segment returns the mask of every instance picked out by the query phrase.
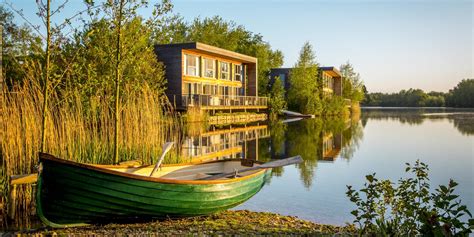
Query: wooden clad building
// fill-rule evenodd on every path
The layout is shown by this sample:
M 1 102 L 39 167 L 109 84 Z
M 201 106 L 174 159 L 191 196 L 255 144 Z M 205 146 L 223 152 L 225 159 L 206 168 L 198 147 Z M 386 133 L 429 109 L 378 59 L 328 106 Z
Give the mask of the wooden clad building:
M 171 103 L 175 104 L 177 109 L 185 110 L 191 107 L 198 107 L 205 110 L 224 110 L 255 109 L 267 109 L 267 97 L 258 97 L 257 59 L 253 57 L 197 42 L 188 43 L 156 45 L 155 50 L 158 60 L 164 63 L 167 82 L 167 88 L 166 93 Z
M 319 75 L 322 80 L 323 84 L 323 92 L 330 95 L 333 94 L 341 96 L 342 94 L 342 76 L 340 72 L 334 67 L 319 67 Z
M 335 95 L 342 96 L 342 76 L 340 72 L 334 67 L 319 67 L 319 71 L 318 75 L 323 83 L 322 89 L 325 95 L 330 95 L 334 94 Z M 291 72 L 292 68 L 275 68 L 270 70 L 270 82 L 273 83 L 276 78 L 281 80 L 285 90 L 288 90 L 291 86 L 289 78 L 291 77 Z M 314 79 L 317 80 L 317 78 Z

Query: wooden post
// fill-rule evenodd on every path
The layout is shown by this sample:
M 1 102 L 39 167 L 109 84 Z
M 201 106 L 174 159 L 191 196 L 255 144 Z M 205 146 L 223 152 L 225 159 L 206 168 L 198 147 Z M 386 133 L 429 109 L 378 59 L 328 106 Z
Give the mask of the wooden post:
M 12 185 L 9 194 L 8 204 L 9 202 L 8 211 L 8 216 L 10 219 L 14 219 L 15 215 L 16 207 L 17 185 Z

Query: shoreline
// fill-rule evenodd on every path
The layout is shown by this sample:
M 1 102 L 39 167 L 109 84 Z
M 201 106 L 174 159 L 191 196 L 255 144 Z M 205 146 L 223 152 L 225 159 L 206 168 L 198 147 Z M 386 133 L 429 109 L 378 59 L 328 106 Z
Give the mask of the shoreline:
M 339 226 L 317 223 L 300 219 L 294 216 L 284 216 L 279 214 L 267 212 L 254 212 L 246 210 L 231 211 L 227 210 L 219 213 L 206 216 L 185 218 L 181 219 L 169 219 L 138 223 L 126 223 L 97 225 L 93 225 L 82 227 L 59 229 L 42 228 L 35 230 L 29 231 L 9 232 L 13 234 L 21 234 L 41 236 L 60 235 L 74 236 L 77 235 L 81 236 L 140 235 L 154 236 L 169 235 L 241 235 L 349 235 L 356 235 L 356 229 L 353 225 Z

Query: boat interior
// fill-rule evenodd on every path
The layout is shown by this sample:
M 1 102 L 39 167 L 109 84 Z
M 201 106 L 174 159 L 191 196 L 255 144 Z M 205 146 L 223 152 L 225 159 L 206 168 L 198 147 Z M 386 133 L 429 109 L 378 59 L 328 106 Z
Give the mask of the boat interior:
M 178 180 L 196 180 L 208 177 L 214 175 L 225 173 L 237 172 L 236 174 L 221 179 L 227 179 L 237 177 L 243 177 L 261 171 L 259 170 L 255 170 L 243 172 L 238 172 L 239 171 L 248 168 L 253 167 L 251 166 L 244 166 L 241 161 L 235 160 L 231 160 L 233 161 L 228 161 L 205 163 L 189 165 L 185 165 L 165 166 L 161 167 L 156 171 L 152 177 L 158 178 Z M 122 168 L 108 168 L 108 169 L 121 172 L 148 177 L 154 168 L 154 164 L 149 166 L 136 167 Z M 254 166 L 259 166 L 255 162 Z

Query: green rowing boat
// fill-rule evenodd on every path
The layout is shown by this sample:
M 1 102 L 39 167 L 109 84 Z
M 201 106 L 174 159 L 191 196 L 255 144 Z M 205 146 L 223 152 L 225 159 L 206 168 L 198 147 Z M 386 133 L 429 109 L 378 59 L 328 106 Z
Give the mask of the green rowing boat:
M 263 186 L 270 169 L 256 169 L 240 173 L 235 176 L 209 180 L 207 178 L 217 174 L 226 173 L 245 169 L 240 160 L 224 160 L 193 164 L 168 165 L 162 167 L 150 177 L 153 166 L 132 167 L 128 166 L 112 166 L 83 164 L 57 158 L 45 153 L 40 153 L 40 169 L 37 186 L 37 212 L 40 219 L 47 225 L 55 228 L 78 226 L 93 223 L 98 223 L 156 218 L 197 216 L 210 214 L 234 207 L 242 203 L 257 193 Z

